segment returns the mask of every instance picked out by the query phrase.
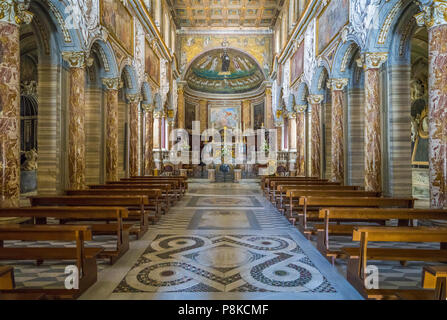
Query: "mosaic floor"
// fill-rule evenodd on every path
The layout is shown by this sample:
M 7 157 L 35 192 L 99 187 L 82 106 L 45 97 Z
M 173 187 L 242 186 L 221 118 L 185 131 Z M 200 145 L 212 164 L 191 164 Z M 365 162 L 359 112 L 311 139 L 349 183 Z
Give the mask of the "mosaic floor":
M 140 240 L 132 239 L 129 252 L 111 267 L 104 261 L 98 261 L 98 283 L 83 295 L 81 299 L 360 299 L 359 295 L 346 281 L 346 262 L 338 259 L 334 268 L 316 251 L 314 241 L 308 241 L 261 196 L 259 185 L 254 181 L 238 184 L 208 183 L 204 180 L 191 180 L 189 193 Z M 65 265 L 47 261 L 38 267 L 33 260 L 20 263 L 1 261 L 0 264 L 14 265 L 17 287 L 40 287 L 55 288 L 63 286 Z M 397 262 L 384 262 L 370 261 L 380 269 L 380 287 L 384 289 L 393 288 L 420 288 L 422 263 L 410 262 L 404 267 Z M 102 236 L 87 244 L 91 246 L 102 246 L 106 248 L 114 248 L 114 239 Z M 348 237 L 339 237 L 331 241 L 331 247 L 335 249 L 345 246 L 355 246 Z M 40 243 L 14 242 L 6 241 L 4 246 L 38 246 Z M 408 244 L 408 248 L 434 248 L 437 244 Z M 394 246 L 394 243 L 370 243 L 371 246 L 385 247 Z M 72 246 L 72 242 L 62 243 L 46 243 L 45 245 Z
M 259 185 L 253 182 L 237 184 L 209 183 L 200 180 L 191 182 L 188 194 L 141 240 L 132 242 L 130 251 L 112 267 L 107 267 L 100 273 L 98 283 L 82 296 L 82 299 L 303 299 L 360 299 L 359 295 L 347 282 L 340 273 L 327 262 L 304 237 L 271 207 L 262 197 Z

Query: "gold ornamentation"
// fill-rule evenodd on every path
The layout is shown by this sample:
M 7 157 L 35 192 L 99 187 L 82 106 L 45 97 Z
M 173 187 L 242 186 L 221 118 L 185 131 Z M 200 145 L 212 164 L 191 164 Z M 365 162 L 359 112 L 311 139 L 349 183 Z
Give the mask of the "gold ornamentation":
M 0 0 L 0 20 L 5 22 L 18 25 L 23 24 L 28 24 L 32 22 L 33 14 L 27 10 L 29 7 L 29 1 L 17 0 Z
M 103 78 L 102 81 L 103 85 L 105 86 L 106 90 L 118 90 L 123 87 L 123 84 L 120 78 Z
M 373 69 L 380 68 L 385 61 L 386 63 L 386 61 L 388 57 L 388 53 L 384 52 L 376 52 L 372 53 L 365 53 L 362 60 L 364 69 L 366 70 L 369 69 Z
M 322 103 L 322 102 L 324 99 L 324 95 L 309 95 L 307 101 L 311 104 L 318 104 Z
M 426 5 L 421 5 L 422 12 L 415 15 L 416 22 L 420 26 L 426 26 L 429 28 L 447 24 L 447 0 L 434 0 L 432 4 Z
M 346 87 L 348 83 L 348 79 L 346 78 L 333 78 L 328 81 L 328 89 L 335 90 L 342 90 Z
M 126 98 L 129 104 L 138 103 L 142 100 L 140 94 L 128 94 L 127 93 Z
M 62 52 L 62 58 L 69 64 L 70 68 L 85 68 L 87 61 L 87 57 L 85 52 L 83 51 L 70 51 L 66 52 Z

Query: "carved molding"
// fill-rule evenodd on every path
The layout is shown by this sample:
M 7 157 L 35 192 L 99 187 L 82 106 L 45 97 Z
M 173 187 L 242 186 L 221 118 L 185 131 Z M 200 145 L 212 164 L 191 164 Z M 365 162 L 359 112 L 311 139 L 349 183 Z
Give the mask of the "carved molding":
M 346 78 L 334 78 L 328 80 L 328 89 L 335 91 L 336 90 L 343 90 L 347 85 L 349 80 Z

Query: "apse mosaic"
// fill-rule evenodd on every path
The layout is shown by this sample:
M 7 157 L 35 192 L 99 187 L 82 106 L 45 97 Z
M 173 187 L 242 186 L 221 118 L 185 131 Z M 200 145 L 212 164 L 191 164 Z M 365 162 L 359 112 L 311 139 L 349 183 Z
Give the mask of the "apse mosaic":
M 233 49 L 222 48 L 209 51 L 196 59 L 192 64 L 187 72 L 186 79 L 190 88 L 194 90 L 210 93 L 220 93 L 224 94 L 233 93 L 244 93 L 258 88 L 262 83 L 264 79 L 263 73 L 255 61 L 250 57 L 243 53 Z
M 293 239 L 287 235 L 277 236 L 239 235 L 208 235 L 204 236 L 172 235 L 158 235 L 114 291 L 114 293 L 169 292 L 286 292 L 319 293 L 336 293 L 336 290 L 320 272 Z

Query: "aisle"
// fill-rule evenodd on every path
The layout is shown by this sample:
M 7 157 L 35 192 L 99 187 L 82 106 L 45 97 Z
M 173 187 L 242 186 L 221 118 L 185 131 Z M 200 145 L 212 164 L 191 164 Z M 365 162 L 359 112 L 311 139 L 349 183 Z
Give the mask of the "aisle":
M 252 182 L 237 184 L 212 184 L 199 180 L 192 180 L 188 194 L 139 241 L 132 241 L 130 251 L 113 266 L 107 267 L 99 274 L 98 283 L 83 295 L 81 299 L 300 299 L 361 299 L 359 295 L 347 282 L 288 221 L 277 213 L 270 204 L 261 196 L 259 184 Z

